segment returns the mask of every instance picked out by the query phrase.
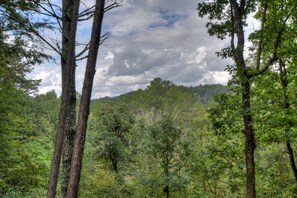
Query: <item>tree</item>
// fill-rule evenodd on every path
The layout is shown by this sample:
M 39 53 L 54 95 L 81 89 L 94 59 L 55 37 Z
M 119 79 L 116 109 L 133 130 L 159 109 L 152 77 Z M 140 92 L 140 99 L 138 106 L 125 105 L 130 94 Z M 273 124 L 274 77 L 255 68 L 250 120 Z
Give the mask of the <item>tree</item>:
M 151 139 L 152 137 L 151 147 L 152 151 L 155 157 L 159 159 L 163 170 L 162 182 L 163 186 L 163 191 L 166 195 L 167 198 L 170 197 L 170 194 L 180 187 L 176 180 L 180 177 L 178 173 L 183 167 L 184 160 L 188 154 L 187 145 L 186 140 L 182 138 L 183 134 L 182 131 L 178 127 L 174 125 L 173 119 L 168 116 L 164 115 L 158 123 L 151 127 Z
M 48 186 L 47 198 L 55 197 L 60 163 L 61 158 L 64 139 L 64 134 L 66 126 L 66 121 L 70 103 L 72 74 L 73 70 L 75 55 L 76 30 L 77 28 L 78 14 L 80 2 L 79 0 L 75 0 L 73 3 L 73 9 L 71 15 L 72 20 L 70 24 L 70 33 L 68 38 L 69 40 L 68 52 L 66 56 L 67 57 L 65 65 L 65 74 L 61 76 L 65 76 L 65 81 L 63 81 L 63 89 L 61 106 L 59 116 L 59 120 L 57 133 L 55 143 L 55 148 L 52 161 L 50 178 Z
M 59 46 L 56 49 L 56 44 L 53 44 L 47 40 L 47 38 L 43 37 L 39 31 L 40 28 L 55 28 L 49 24 L 46 20 L 42 21 L 32 22 L 31 18 L 32 14 L 41 13 L 47 17 L 54 17 L 59 25 L 60 24 L 59 20 L 61 20 L 54 9 L 58 7 L 51 4 L 48 0 L 48 9 L 45 5 L 45 2 L 41 0 L 28 1 L 20 0 L 21 1 L 9 2 L 4 2 L 1 5 L 1 16 L 8 21 L 2 24 L 5 26 L 2 26 L 5 31 L 13 32 L 14 35 L 17 35 L 15 40 L 19 42 L 23 42 L 20 38 L 26 36 L 31 39 L 34 44 L 35 39 L 39 39 L 46 44 L 52 49 L 63 56 L 62 58 L 62 72 L 63 70 L 62 81 L 63 86 L 62 90 L 67 89 L 64 82 L 67 81 L 67 69 L 66 62 L 68 50 L 66 49 L 73 49 L 74 53 L 74 47 L 71 48 L 71 44 L 70 25 L 69 19 L 75 19 L 68 16 L 72 14 L 68 11 L 73 9 L 72 1 L 63 1 L 64 9 L 66 14 L 62 17 L 64 22 L 63 27 L 65 27 L 62 32 L 63 32 L 63 37 L 62 48 L 65 50 L 60 53 Z M 33 49 L 37 46 L 33 44 L 27 44 L 27 48 L 25 51 L 31 56 L 26 56 L 25 60 L 32 62 L 40 56 L 46 57 L 45 54 L 38 52 L 37 54 Z M 75 109 L 75 96 L 73 97 L 76 93 L 72 85 L 76 83 L 73 79 L 72 82 L 71 87 L 74 93 L 72 94 L 71 103 L 70 107 Z M 67 125 L 71 125 L 71 129 L 69 133 L 66 132 L 66 134 L 73 132 L 73 119 L 75 123 L 75 110 L 74 113 L 70 114 L 73 118 L 66 120 L 72 123 Z M 72 77 L 75 76 L 74 70 L 73 73 Z M 65 157 L 69 153 L 65 152 Z M 70 39 L 70 45 L 67 44 Z M 14 53 L 23 53 L 17 51 Z M 69 146 L 65 148 L 68 148 L 73 146 Z
M 56 22 L 56 26 L 61 27 L 62 37 L 62 50 L 58 43 L 51 43 L 41 35 L 33 29 L 29 27 L 28 30 L 33 32 L 38 37 L 61 56 L 62 78 L 62 99 L 59 117 L 59 126 L 57 132 L 57 136 L 55 144 L 56 145 L 52 162 L 52 168 L 49 185 L 49 196 L 53 196 L 55 194 L 57 182 L 57 173 L 59 169 L 59 163 L 61 155 L 61 151 L 63 150 L 63 170 L 62 195 L 65 197 L 67 193 L 67 188 L 69 181 L 70 167 L 73 151 L 74 133 L 76 133 L 76 101 L 75 78 L 75 68 L 76 66 L 75 61 L 84 59 L 90 56 L 83 56 L 86 52 L 90 51 L 92 39 L 89 44 L 86 44 L 83 50 L 77 54 L 75 54 L 76 41 L 75 37 L 76 33 L 76 26 L 79 21 L 85 21 L 95 16 L 96 6 L 84 9 L 79 14 L 78 11 L 80 2 L 67 0 L 63 0 L 62 4 L 62 8 L 47 1 L 47 4 L 37 4 L 42 8 L 43 12 L 38 12 L 48 17 L 53 17 Z M 103 7 L 103 12 L 107 11 L 120 5 L 117 1 L 112 1 L 105 7 Z M 106 39 L 107 34 L 104 34 L 102 40 Z M 100 43 L 100 33 L 99 36 L 99 41 L 98 46 Z M 61 12 L 62 16 L 57 15 Z M 65 145 L 63 149 L 63 144 Z
M 132 127 L 134 123 L 134 118 L 131 112 L 126 107 L 122 106 L 117 107 L 115 106 L 110 107 L 102 108 L 98 116 L 99 120 L 100 126 L 98 133 L 100 137 L 98 139 L 97 144 L 102 145 L 98 148 L 103 148 L 98 151 L 101 157 L 106 159 L 111 162 L 112 168 L 117 174 L 120 169 L 121 164 L 129 158 L 127 155 L 127 151 L 129 147 L 129 134 Z
M 79 111 L 78 118 L 77 130 L 75 136 L 73 153 L 72 160 L 69 182 L 68 187 L 67 198 L 73 198 L 77 197 L 78 192 L 78 188 L 82 164 L 83 148 L 84 147 L 89 111 L 90 102 L 93 83 L 95 72 L 96 63 L 100 41 L 101 33 L 101 29 L 103 18 L 104 12 L 105 0 L 97 0 L 95 7 L 94 18 L 90 42 L 90 46 L 88 54 L 86 69 L 81 98 Z
M 251 108 L 251 79 L 263 73 L 278 60 L 278 51 L 288 20 L 292 16 L 293 7 L 288 7 L 285 3 L 276 1 L 271 3 L 264 1 L 239 1 L 232 0 L 230 1 L 220 1 L 201 3 L 198 6 L 199 16 L 203 18 L 206 14 L 211 21 L 207 24 L 208 31 L 210 35 L 215 35 L 222 40 L 229 36 L 231 41 L 230 46 L 217 53 L 224 58 L 229 57 L 233 58 L 235 65 L 231 71 L 236 79 L 239 87 L 239 92 L 241 96 L 241 105 L 242 119 L 244 124 L 245 144 L 245 154 L 247 179 L 246 188 L 246 196 L 249 198 L 256 196 L 255 181 L 254 151 L 256 147 L 254 126 Z M 255 34 L 250 34 L 249 38 L 256 50 L 250 51 L 256 61 L 250 64 L 245 57 L 246 43 L 245 37 L 247 36 L 244 27 L 248 24 L 247 17 L 251 15 L 257 9 L 257 14 L 254 18 L 259 20 L 261 24 L 260 29 L 255 31 Z M 288 11 L 284 14 L 285 7 Z M 278 11 L 282 14 L 277 15 Z M 278 6 L 278 10 L 274 9 Z
M 71 73 L 70 92 L 70 98 L 69 105 L 66 117 L 66 122 L 63 146 L 62 161 L 62 176 L 61 189 L 62 197 L 66 197 L 67 193 L 67 189 L 69 181 L 69 178 L 71 163 L 73 149 L 74 137 L 76 129 L 76 91 L 75 80 L 76 62 L 74 59 Z M 74 42 L 69 39 L 71 34 L 71 26 L 73 18 L 72 19 L 74 9 L 74 5 L 71 0 L 62 0 L 62 10 L 65 10 L 62 13 L 62 38 L 61 59 L 62 81 L 62 92 L 64 91 L 67 78 L 68 73 L 67 72 L 67 61 L 68 63 L 67 56 L 71 48 L 71 42 Z M 75 50 L 72 52 L 75 53 Z
M 152 80 L 148 86 L 147 92 L 147 96 L 148 106 L 153 108 L 157 111 L 159 111 L 163 109 L 164 107 L 164 102 L 163 102 L 165 94 L 166 94 L 169 89 L 173 86 L 174 86 L 171 81 L 167 80 L 163 80 L 160 78 L 156 78 Z

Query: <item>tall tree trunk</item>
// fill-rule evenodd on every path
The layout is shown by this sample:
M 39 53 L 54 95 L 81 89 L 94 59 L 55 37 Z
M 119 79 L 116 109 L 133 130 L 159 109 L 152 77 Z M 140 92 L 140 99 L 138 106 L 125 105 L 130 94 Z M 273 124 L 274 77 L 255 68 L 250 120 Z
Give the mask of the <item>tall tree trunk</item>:
M 295 180 L 297 184 L 297 170 L 294 158 L 294 154 L 293 150 L 289 141 L 286 142 L 287 150 L 287 151 L 289 155 L 290 163 L 295 179 Z
M 66 128 L 66 124 L 67 116 L 69 108 L 70 101 L 71 81 L 73 67 L 74 63 L 75 55 L 75 45 L 77 25 L 78 14 L 80 1 L 78 0 L 73 0 L 73 11 L 71 17 L 73 20 L 71 21 L 69 39 L 69 44 L 68 48 L 69 50 L 66 57 L 67 57 L 65 67 L 65 73 L 62 72 L 62 76 L 63 76 L 65 80 L 62 84 L 63 89 L 62 92 L 62 100 L 60 109 L 58 127 L 55 142 L 54 152 L 51 165 L 50 179 L 49 181 L 47 194 L 47 198 L 54 198 L 56 194 L 56 190 L 59 172 L 59 168 L 61 159 L 62 152 L 64 139 L 64 132 Z
M 94 18 L 90 43 L 90 45 L 87 62 L 83 87 L 78 118 L 77 131 L 75 137 L 74 149 L 73 151 L 72 162 L 69 181 L 67 196 L 69 198 L 77 198 L 82 162 L 86 132 L 89 113 L 89 108 L 93 83 L 95 72 L 97 58 L 100 42 L 101 28 L 103 19 L 104 11 L 105 0 L 97 0 L 95 7 Z
M 255 176 L 254 155 L 254 151 L 256 146 L 253 125 L 252 117 L 250 107 L 250 84 L 249 79 L 246 79 L 246 83 L 245 81 L 242 85 L 243 92 L 242 95 L 242 108 L 244 125 L 245 143 L 245 150 L 246 172 L 246 180 L 247 178 L 246 185 L 246 190 L 247 198 L 252 198 L 256 197 L 255 180 Z
M 69 178 L 71 163 L 73 148 L 74 136 L 76 128 L 76 99 L 75 76 L 76 64 L 74 60 L 71 75 L 70 100 L 67 115 L 65 132 L 63 145 L 62 162 L 62 171 L 61 194 L 63 198 L 66 197 Z M 66 69 L 67 55 L 69 52 L 69 39 L 71 31 L 70 29 L 71 25 L 73 8 L 72 0 L 63 0 L 62 5 L 63 14 L 62 19 L 62 55 L 61 59 L 62 59 L 61 63 L 62 77 L 62 84 L 63 86 L 65 84 L 66 76 Z M 62 85 L 62 88 L 62 90 L 64 89 Z
M 70 102 L 67 115 L 66 124 L 65 134 L 63 146 L 62 161 L 62 174 L 61 191 L 62 197 L 65 198 L 67 194 L 67 189 L 68 187 L 71 164 L 73 150 L 75 131 L 76 133 L 76 99 L 75 78 L 75 64 L 73 67 L 71 84 L 70 97 Z

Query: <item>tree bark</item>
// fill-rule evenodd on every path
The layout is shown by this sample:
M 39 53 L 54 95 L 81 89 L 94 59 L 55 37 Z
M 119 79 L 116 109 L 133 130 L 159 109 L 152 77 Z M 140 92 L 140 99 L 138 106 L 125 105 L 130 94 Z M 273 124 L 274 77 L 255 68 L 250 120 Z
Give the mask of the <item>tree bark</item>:
M 103 19 L 104 11 L 105 0 L 97 0 L 95 7 L 94 18 L 90 43 L 90 47 L 88 55 L 86 68 L 81 99 L 79 113 L 78 118 L 77 131 L 75 136 L 75 140 L 73 153 L 72 158 L 72 162 L 69 181 L 68 187 L 67 198 L 77 198 L 78 193 L 78 189 L 82 164 L 82 159 L 83 155 L 86 132 L 89 113 L 89 108 L 93 83 L 95 72 L 97 58 L 100 42 L 101 28 Z
M 56 135 L 54 152 L 51 165 L 50 179 L 48 185 L 47 198 L 54 198 L 56 194 L 56 190 L 59 172 L 59 168 L 61 159 L 62 152 L 64 139 L 64 133 L 66 126 L 66 121 L 69 108 L 70 98 L 71 83 L 71 79 L 75 56 L 75 45 L 76 35 L 77 23 L 78 13 L 80 1 L 78 0 L 73 0 L 73 4 L 72 21 L 70 27 L 69 41 L 69 45 L 65 67 L 65 73 L 62 72 L 62 76 L 64 76 L 65 81 L 61 83 L 63 88 L 62 93 L 62 100 L 60 109 L 58 127 Z
M 117 160 L 112 157 L 111 158 L 113 169 L 115 172 L 116 173 L 118 173 L 118 164 Z
M 244 123 L 245 145 L 245 150 L 246 172 L 246 190 L 247 198 L 255 198 L 256 196 L 255 181 L 255 172 L 254 151 L 256 147 L 254 131 L 253 126 L 253 122 L 251 113 L 250 108 L 250 82 L 248 81 L 241 85 L 244 90 L 242 94 L 242 103 L 243 119 Z
M 75 65 L 73 66 L 72 79 L 70 92 L 70 101 L 67 114 L 66 125 L 64 141 L 63 145 L 62 162 L 62 176 L 61 189 L 62 197 L 65 198 L 67 194 L 67 189 L 68 187 L 71 164 L 73 150 L 75 131 L 76 133 L 76 99 L 75 78 Z
M 297 184 L 297 170 L 294 158 L 294 154 L 293 150 L 289 141 L 286 142 L 287 150 L 289 155 L 290 163 L 295 179 L 295 180 Z
M 73 148 L 74 136 L 76 128 L 76 99 L 75 76 L 76 64 L 74 60 L 71 74 L 70 93 L 70 100 L 68 109 L 67 113 L 65 133 L 63 145 L 62 162 L 62 172 L 61 193 L 62 197 L 64 198 L 66 197 L 69 178 L 71 163 Z M 62 77 L 62 84 L 63 86 L 65 84 L 66 76 L 66 71 L 67 55 L 69 52 L 69 39 L 71 31 L 70 29 L 71 25 L 73 8 L 72 0 L 63 0 L 62 5 L 63 14 L 62 19 L 62 55 L 61 59 L 62 59 L 61 63 Z M 62 85 L 62 88 L 62 90 L 64 89 Z

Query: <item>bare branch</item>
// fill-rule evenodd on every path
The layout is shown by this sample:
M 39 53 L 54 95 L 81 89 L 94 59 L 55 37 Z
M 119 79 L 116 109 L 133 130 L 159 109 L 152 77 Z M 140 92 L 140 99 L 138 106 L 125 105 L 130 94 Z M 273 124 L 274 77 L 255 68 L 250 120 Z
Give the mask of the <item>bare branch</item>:
M 50 9 L 49 9 L 45 6 L 43 4 L 39 4 L 39 7 L 45 12 L 43 12 L 36 10 L 35 11 L 40 14 L 47 16 L 57 18 L 55 19 L 60 20 L 62 19 L 59 15 L 58 16 L 54 10 L 54 7 L 56 7 L 60 8 L 56 5 L 51 4 L 48 0 L 48 4 L 46 4 L 50 6 Z
M 114 0 L 114 2 L 108 5 L 104 8 L 104 12 L 107 12 L 112 9 L 118 7 L 122 6 L 123 0 L 117 1 L 118 0 Z
M 111 34 L 108 32 L 106 33 L 105 34 L 101 36 L 100 41 L 100 43 L 98 44 L 102 45 L 106 39 L 107 40 L 110 36 Z
M 77 21 L 84 21 L 88 20 L 93 17 L 94 13 L 94 10 L 95 6 L 91 6 L 93 7 L 88 8 L 80 13 L 79 16 L 79 20 Z M 114 8 L 122 6 L 122 4 L 123 0 L 120 1 L 114 0 L 113 3 L 111 3 L 104 8 L 104 12 L 106 12 Z
M 91 13 L 87 13 L 90 14 L 84 18 L 81 17 L 77 20 L 80 22 L 81 21 L 86 21 L 90 19 L 94 16 L 94 14 L 90 12 Z
M 76 58 L 75 61 L 80 61 L 87 58 L 89 56 L 87 55 L 84 56 L 80 58 Z
M 61 20 L 62 18 L 57 15 L 54 8 L 53 4 L 48 0 L 47 0 L 48 4 L 49 5 L 52 12 L 52 14 L 53 12 L 55 16 L 54 16 L 56 19 L 60 29 L 62 30 Z
M 76 61 L 79 61 L 87 58 L 88 56 L 89 55 L 83 56 L 82 55 L 89 50 L 89 43 L 87 44 L 86 45 L 83 50 L 78 53 L 75 58 Z M 108 39 L 111 34 L 109 32 L 107 33 L 106 33 L 100 37 L 100 41 L 99 45 L 102 45 L 104 41 Z
M 80 51 L 82 52 L 80 52 L 75 56 L 76 60 L 80 60 L 78 58 L 84 54 L 84 53 L 88 51 L 89 47 L 89 43 L 84 47 L 84 49 Z
M 84 17 L 90 15 L 94 16 L 93 15 L 95 6 L 91 6 L 93 7 L 88 8 L 80 13 L 79 16 L 80 17 Z

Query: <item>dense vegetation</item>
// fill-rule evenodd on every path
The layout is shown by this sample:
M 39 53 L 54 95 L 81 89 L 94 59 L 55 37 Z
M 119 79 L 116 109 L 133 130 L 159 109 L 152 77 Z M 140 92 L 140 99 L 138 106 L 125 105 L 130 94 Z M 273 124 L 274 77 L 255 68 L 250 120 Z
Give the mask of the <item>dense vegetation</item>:
M 80 197 L 162 197 L 166 196 L 177 197 L 244 197 L 244 188 L 245 178 L 241 120 L 239 116 L 239 99 L 234 92 L 228 91 L 215 97 L 215 101 L 209 99 L 207 104 L 203 105 L 196 95 L 211 95 L 217 90 L 223 90 L 221 85 L 190 87 L 177 86 L 168 81 L 156 77 L 145 90 L 140 90 L 114 98 L 92 100 L 91 109 L 80 190 Z M 1 92 L 1 107 L 7 111 L 1 118 L 1 193 L 1 197 L 43 197 L 46 191 L 46 187 L 50 166 L 50 159 L 58 113 L 59 99 L 53 91 L 43 95 L 30 96 L 21 90 L 14 89 Z M 259 92 L 255 89 L 254 98 L 258 114 L 257 125 L 259 141 L 256 156 L 259 161 L 257 165 L 257 191 L 259 197 L 287 197 L 296 193 L 296 186 L 284 142 L 284 135 L 281 112 L 283 108 L 273 109 L 279 113 L 272 113 L 270 102 L 262 102 L 267 95 Z M 192 94 L 194 89 L 203 91 Z M 10 97 L 2 95 L 9 93 Z M 292 131 L 292 137 L 296 134 Z
M 210 21 L 207 25 L 208 33 L 221 39 L 230 39 L 230 45 L 218 52 L 219 56 L 233 59 L 234 65 L 226 66 L 232 77 L 227 87 L 220 85 L 201 85 L 197 87 L 189 87 L 178 86 L 167 80 L 156 78 L 143 90 L 139 90 L 113 98 L 96 99 L 92 101 L 89 115 L 89 102 L 95 69 L 96 57 L 100 40 L 100 31 L 94 34 L 92 45 L 91 60 L 87 65 L 92 74 L 87 76 L 84 95 L 77 96 L 73 87 L 75 70 L 75 38 L 78 16 L 92 15 L 94 10 L 84 10 L 82 15 L 78 14 L 80 0 L 75 0 L 75 10 L 69 0 L 62 1 L 69 11 L 62 11 L 63 18 L 54 15 L 58 21 L 63 19 L 63 44 L 61 50 L 56 50 L 62 59 L 62 96 L 58 97 L 54 91 L 41 95 L 35 95 L 39 81 L 27 79 L 26 75 L 31 71 L 31 67 L 49 57 L 36 47 L 36 38 L 43 39 L 38 33 L 39 28 L 54 28 L 47 23 L 31 21 L 32 11 L 39 13 L 44 1 L 21 1 L 1 2 L 0 9 L 0 197 L 45 197 L 47 184 L 53 182 L 49 186 L 48 197 L 55 197 L 56 176 L 60 173 L 59 185 L 64 187 L 56 195 L 64 197 L 74 194 L 76 198 L 76 188 L 69 190 L 66 196 L 68 178 L 75 177 L 77 187 L 80 179 L 79 197 L 249 197 L 297 197 L 297 170 L 295 162 L 297 130 L 296 79 L 296 6 L 293 0 L 257 1 L 206 1 L 198 4 L 198 13 L 200 17 L 207 17 Z M 95 14 L 98 24 L 94 26 L 94 33 L 101 27 L 105 1 L 98 1 Z M 81 178 L 69 174 L 69 165 L 79 169 L 74 171 L 80 176 L 80 161 L 70 156 L 77 151 L 80 158 L 85 150 Z M 246 29 L 250 17 L 259 22 L 260 27 L 247 34 Z M 70 138 L 73 144 L 65 147 L 64 132 L 70 129 L 71 135 L 82 133 Z M 64 165 L 65 171 L 59 169 L 63 145 L 64 157 L 70 153 Z M 57 157 L 53 159 L 51 164 L 52 150 L 57 146 Z M 48 177 L 51 169 L 56 171 L 48 183 Z M 86 144 L 84 146 L 85 129 L 88 120 Z M 116 2 L 105 9 L 109 9 L 119 6 Z M 76 126 L 76 111 L 80 121 Z M 76 103 L 76 98 L 81 104 L 79 109 Z M 72 20 L 72 14 L 77 16 Z

